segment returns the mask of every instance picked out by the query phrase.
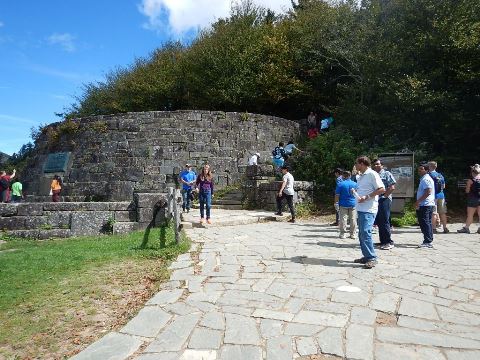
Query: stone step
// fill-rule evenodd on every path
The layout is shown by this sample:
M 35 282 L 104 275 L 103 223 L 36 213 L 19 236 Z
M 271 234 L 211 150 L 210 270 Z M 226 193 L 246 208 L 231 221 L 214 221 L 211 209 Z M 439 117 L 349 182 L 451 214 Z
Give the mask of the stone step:
M 223 198 L 221 199 L 214 199 L 212 202 L 212 204 L 217 205 L 242 205 L 242 201 L 241 200 L 227 199 Z
M 7 231 L 7 235 L 15 237 L 23 238 L 38 239 L 43 240 L 41 239 L 58 238 L 67 238 L 71 236 L 71 232 L 70 229 L 62 229 L 40 230 L 37 229 L 33 230 L 15 230 Z
M 197 211 L 182 214 L 182 224 L 185 227 L 210 227 L 229 226 L 249 224 L 270 221 L 283 221 L 289 217 L 289 215 L 277 216 L 272 212 L 266 211 L 236 210 L 219 209 L 212 211 L 212 224 L 200 223 L 199 215 Z
M 211 208 L 213 209 L 217 209 L 236 210 L 241 210 L 243 209 L 243 205 L 241 203 L 239 204 L 212 204 Z M 199 204 L 192 204 L 192 209 L 198 209 L 200 208 Z

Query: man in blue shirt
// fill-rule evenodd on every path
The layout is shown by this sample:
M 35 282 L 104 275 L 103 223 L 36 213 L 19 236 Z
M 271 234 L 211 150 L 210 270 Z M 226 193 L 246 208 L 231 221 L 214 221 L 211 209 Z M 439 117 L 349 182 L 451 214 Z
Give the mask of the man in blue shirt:
M 435 196 L 434 183 L 432 178 L 429 174 L 429 168 L 427 164 L 418 166 L 418 173 L 421 178 L 417 192 L 417 200 L 415 204 L 417 211 L 417 218 L 424 237 L 424 242 L 418 247 L 423 248 L 433 248 L 432 241 L 433 243 L 432 216 L 435 203 Z
M 192 170 L 192 166 L 187 163 L 184 170 L 179 174 L 179 179 L 182 184 L 182 197 L 183 201 L 182 208 L 185 213 L 185 211 L 189 212 L 190 208 L 191 198 L 192 189 L 195 184 L 196 180 L 196 173 Z
M 391 238 L 390 214 L 392 201 L 392 194 L 395 189 L 396 180 L 390 172 L 384 169 L 380 159 L 374 159 L 372 163 L 374 169 L 379 175 L 385 187 L 385 193 L 379 196 L 378 205 L 378 211 L 376 216 L 375 223 L 378 227 L 380 242 L 380 249 L 385 250 L 389 250 L 393 248 L 394 244 Z
M 350 238 L 355 239 L 357 216 L 355 207 L 356 205 L 356 199 L 351 189 L 357 189 L 357 184 L 351 180 L 351 171 L 343 171 L 342 176 L 343 180 L 337 184 L 335 193 L 335 202 L 334 206 L 339 213 L 339 217 L 340 239 L 346 239 L 346 234 L 347 216 L 350 223 Z
M 433 161 L 429 161 L 428 163 L 430 175 L 433 179 L 438 179 L 441 183 L 441 191 L 435 194 L 435 205 L 433 213 L 432 220 L 433 232 L 436 233 L 436 225 L 439 219 L 443 227 L 443 233 L 449 233 L 449 229 L 447 227 L 447 219 L 446 215 L 447 211 L 445 195 L 444 191 L 445 187 L 445 181 L 444 176 L 440 173 L 436 171 L 437 167 L 437 162 Z

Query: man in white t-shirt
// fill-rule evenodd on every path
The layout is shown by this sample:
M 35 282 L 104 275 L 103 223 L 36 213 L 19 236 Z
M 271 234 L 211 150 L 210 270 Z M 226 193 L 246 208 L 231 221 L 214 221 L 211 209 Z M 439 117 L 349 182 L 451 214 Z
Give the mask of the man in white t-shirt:
M 417 219 L 424 237 L 424 242 L 418 247 L 428 249 L 433 248 L 432 241 L 433 243 L 433 238 L 432 217 L 435 204 L 435 192 L 433 179 L 429 174 L 429 169 L 428 164 L 424 165 L 420 165 L 417 170 L 420 177 L 419 186 L 417 192 L 417 200 L 415 204 L 417 211 Z
M 249 158 L 248 163 L 248 165 L 252 166 L 253 165 L 258 165 L 258 159 L 260 158 L 260 154 L 258 152 L 254 154 Z
M 277 200 L 276 198 L 277 206 L 277 211 L 276 215 L 282 216 L 282 200 L 286 198 L 289 209 L 291 213 L 291 219 L 289 222 L 295 223 L 295 211 L 293 203 L 294 189 L 294 178 L 290 172 L 287 165 L 282 165 L 281 169 L 283 176 L 283 181 L 280 189 L 277 195 Z
M 360 176 L 358 177 L 356 194 L 357 200 L 357 213 L 360 245 L 363 257 L 355 260 L 355 262 L 364 264 L 366 269 L 373 268 L 377 263 L 375 251 L 372 238 L 372 231 L 373 225 L 378 209 L 378 195 L 383 194 L 385 190 L 383 182 L 377 172 L 371 169 L 371 162 L 369 158 L 365 156 L 360 156 L 356 161 L 355 167 L 360 172 Z

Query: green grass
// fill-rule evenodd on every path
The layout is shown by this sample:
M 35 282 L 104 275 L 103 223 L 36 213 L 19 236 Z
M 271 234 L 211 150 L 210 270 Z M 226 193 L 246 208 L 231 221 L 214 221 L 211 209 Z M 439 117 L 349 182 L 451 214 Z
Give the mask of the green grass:
M 79 333 L 82 338 L 80 330 L 96 315 L 103 313 L 116 313 L 112 308 L 127 295 L 132 298 L 131 289 L 141 292 L 145 289 L 139 285 L 145 283 L 149 290 L 154 291 L 164 279 L 168 279 L 167 264 L 179 254 L 188 251 L 190 244 L 185 239 L 177 246 L 174 241 L 173 229 L 169 228 L 166 232 L 166 247 L 160 248 L 159 229 L 151 229 L 148 246 L 144 249 L 139 248 L 144 236 L 144 232 L 136 232 L 122 236 L 101 236 L 41 241 L 10 239 L 0 246 L 0 344 L 0 357 L 15 358 L 14 354 L 21 354 L 20 358 L 42 354 L 47 357 L 65 352 L 66 332 Z M 132 313 L 128 311 L 120 317 L 128 317 Z M 115 321 L 107 322 L 113 328 Z M 73 344 L 69 350 L 76 350 Z

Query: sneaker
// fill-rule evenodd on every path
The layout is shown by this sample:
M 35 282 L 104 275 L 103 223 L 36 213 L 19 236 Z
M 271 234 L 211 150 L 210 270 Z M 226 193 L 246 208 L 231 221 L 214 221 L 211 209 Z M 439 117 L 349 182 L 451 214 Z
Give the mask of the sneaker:
M 380 246 L 380 249 L 383 250 L 390 250 L 394 248 L 394 245 L 392 244 L 387 244 Z
M 418 248 L 427 249 L 433 249 L 433 245 L 430 243 L 423 243 L 419 245 Z
M 288 222 L 293 223 L 297 222 L 294 220 L 296 219 L 291 219 L 289 220 L 288 221 Z
M 355 241 L 356 237 L 355 235 L 350 235 L 349 237 L 350 239 L 354 239 Z
M 347 237 L 347 235 L 345 234 L 340 234 L 339 237 L 341 239 L 346 239 Z
M 200 221 L 201 224 L 205 223 L 205 219 L 203 218 L 201 218 Z
M 274 215 L 281 216 L 283 216 L 283 213 L 276 212 Z
M 360 259 L 356 259 L 355 258 L 354 263 L 366 264 L 367 263 L 367 259 L 365 258 L 358 258 Z
M 478 234 L 480 234 L 480 226 L 477 231 Z
M 375 260 L 371 260 L 367 261 L 364 265 L 365 270 L 366 269 L 370 269 L 376 266 L 377 265 L 377 261 Z
M 209 219 L 207 219 L 207 223 L 210 224 L 212 224 L 212 221 Z
M 447 228 L 446 227 L 443 231 L 444 234 L 450 233 L 450 230 Z
M 462 229 L 457 230 L 457 233 L 468 233 L 469 235 L 470 231 L 468 228 L 464 227 L 460 228 Z

